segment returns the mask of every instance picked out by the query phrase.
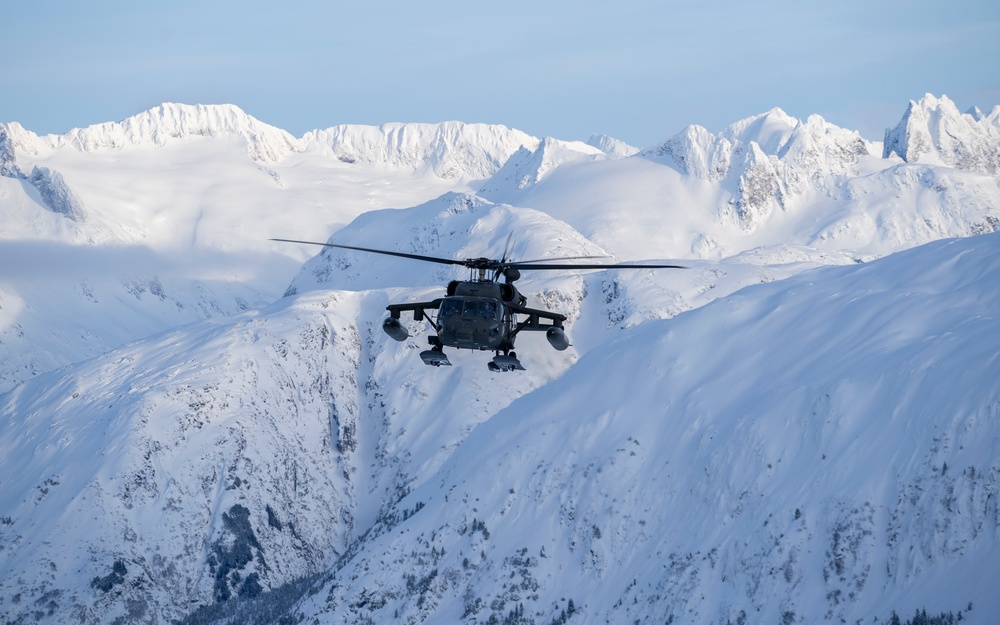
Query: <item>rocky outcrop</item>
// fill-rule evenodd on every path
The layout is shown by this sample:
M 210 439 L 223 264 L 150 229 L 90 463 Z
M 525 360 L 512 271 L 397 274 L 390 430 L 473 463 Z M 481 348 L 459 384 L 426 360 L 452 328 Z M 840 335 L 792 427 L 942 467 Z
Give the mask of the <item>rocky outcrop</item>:
M 948 166 L 958 169 L 990 175 L 1000 175 L 1000 106 L 994 108 L 992 112 L 986 115 L 975 109 L 970 113 L 961 113 L 953 102 L 945 96 L 938 98 L 929 93 L 918 101 L 911 101 L 902 118 L 895 128 L 886 131 L 883 158 L 899 157 L 908 163 L 919 163 Z

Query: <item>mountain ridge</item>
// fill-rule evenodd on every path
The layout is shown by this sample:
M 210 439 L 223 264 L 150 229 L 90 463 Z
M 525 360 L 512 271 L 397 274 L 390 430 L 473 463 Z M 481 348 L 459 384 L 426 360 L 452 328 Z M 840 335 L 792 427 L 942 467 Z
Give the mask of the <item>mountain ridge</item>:
M 235 105 L 194 105 L 165 103 L 119 122 L 110 122 L 72 130 L 64 134 L 38 136 L 14 122 L 0 125 L 0 164 L 9 168 L 16 163 L 16 153 L 20 151 L 34 156 L 67 146 L 83 152 L 117 151 L 123 148 L 148 145 L 161 147 L 174 140 L 235 135 L 246 143 L 248 157 L 260 163 L 275 163 L 292 154 L 313 150 L 347 163 L 362 162 L 409 168 L 427 166 L 443 178 L 465 177 L 484 178 L 495 173 L 511 153 L 523 145 L 536 146 L 539 140 L 520 131 L 497 125 L 458 122 L 424 123 L 392 123 L 379 126 L 343 125 L 308 132 L 298 139 L 285 131 L 257 120 Z
M 498 125 L 443 122 L 438 124 L 416 123 L 398 123 L 376 126 L 343 125 L 304 134 L 303 143 L 309 148 L 316 147 L 329 152 L 339 160 L 348 163 L 363 162 L 416 169 L 422 166 L 428 167 L 438 176 L 447 179 L 464 177 L 488 178 L 499 170 L 510 155 L 523 146 L 537 146 L 539 140 L 520 131 Z

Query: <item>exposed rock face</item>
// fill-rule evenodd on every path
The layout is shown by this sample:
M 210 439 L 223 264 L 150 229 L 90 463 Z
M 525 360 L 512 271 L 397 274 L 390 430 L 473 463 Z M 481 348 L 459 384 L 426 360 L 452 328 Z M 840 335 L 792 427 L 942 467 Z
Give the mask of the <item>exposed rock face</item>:
M 54 212 L 61 214 L 74 221 L 79 222 L 84 221 L 85 213 L 83 202 L 79 197 L 66 183 L 62 175 L 58 172 L 45 167 L 36 166 L 32 171 L 28 179 L 38 190 L 45 205 Z
M 976 110 L 972 113 L 961 113 L 950 99 L 942 95 L 940 99 L 928 94 L 918 101 L 911 101 L 899 124 L 894 128 L 885 132 L 883 159 L 895 155 L 907 162 L 949 166 L 958 169 L 992 175 L 1000 175 L 1000 106 L 996 107 L 987 116 Z
M 557 168 L 568 163 L 575 162 L 599 160 L 609 158 L 607 154 L 596 147 L 580 142 L 567 142 L 552 138 L 544 138 L 536 148 L 521 147 L 509 158 L 500 170 L 496 172 L 478 192 L 481 196 L 496 202 L 514 202 L 518 193 L 537 184 Z

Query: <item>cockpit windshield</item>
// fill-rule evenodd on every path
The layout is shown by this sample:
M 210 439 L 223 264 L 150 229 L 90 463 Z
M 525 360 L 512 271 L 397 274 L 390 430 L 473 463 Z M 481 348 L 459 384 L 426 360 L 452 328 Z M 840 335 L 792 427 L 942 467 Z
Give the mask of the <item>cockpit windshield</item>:
M 482 300 L 477 303 L 476 311 L 479 316 L 488 319 L 494 319 L 497 315 L 497 305 L 495 301 L 491 300 Z
M 454 316 L 460 316 L 468 318 L 477 317 L 488 319 L 497 319 L 499 316 L 499 309 L 497 301 L 492 299 L 453 297 L 449 297 L 444 300 L 441 305 L 439 311 L 439 317 L 444 318 Z
M 462 302 L 461 298 L 446 298 L 442 303 L 439 312 L 439 317 L 448 317 L 462 314 Z

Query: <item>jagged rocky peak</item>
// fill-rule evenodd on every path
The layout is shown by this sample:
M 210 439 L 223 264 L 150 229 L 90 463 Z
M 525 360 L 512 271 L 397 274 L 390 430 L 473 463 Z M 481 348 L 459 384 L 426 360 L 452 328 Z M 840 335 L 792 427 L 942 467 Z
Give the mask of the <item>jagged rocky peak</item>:
M 15 178 L 25 178 L 24 174 L 17 165 L 14 144 L 8 130 L 8 124 L 0 124 L 0 176 Z
M 674 167 L 681 173 L 708 180 L 719 180 L 726 176 L 733 149 L 732 141 L 716 135 L 699 125 L 690 125 L 660 145 L 645 150 L 640 153 L 643 157 Z
M 448 179 L 465 178 L 479 179 L 486 178 L 498 171 L 511 155 L 524 145 L 534 150 L 540 140 L 521 131 L 500 125 L 466 123 L 452 121 L 440 123 L 390 123 L 379 126 L 357 125 L 340 125 L 308 133 L 302 138 L 308 148 L 324 151 L 346 163 L 381 164 L 417 170 L 427 168 L 440 177 Z
M 708 180 L 720 180 L 728 176 L 734 157 L 746 156 L 752 143 L 767 156 L 780 156 L 801 123 L 777 107 L 769 111 L 733 123 L 718 134 L 713 134 L 702 126 L 690 125 L 664 143 L 641 152 L 643 156 L 674 167 L 682 173 Z
M 606 153 L 599 148 L 579 141 L 565 141 L 549 137 L 546 137 L 534 152 L 539 165 L 537 173 L 536 182 L 544 177 L 552 171 L 565 163 L 582 160 L 593 160 L 605 157 Z
M 909 163 L 918 163 L 946 166 L 991 175 L 1000 174 L 1000 128 L 997 124 L 997 108 L 989 115 L 961 113 L 953 102 L 945 96 L 937 97 L 927 93 L 918 101 L 911 100 L 899 124 L 894 128 L 886 131 L 882 158 L 898 157 Z
M 778 108 L 738 121 L 716 135 L 697 125 L 689 126 L 663 144 L 641 152 L 642 157 L 670 166 L 683 174 L 709 181 L 720 181 L 730 189 L 732 196 L 730 213 L 744 230 L 750 231 L 777 208 L 784 209 L 789 197 L 802 193 L 811 187 L 828 189 L 836 185 L 832 178 L 857 174 L 859 158 L 872 154 L 873 147 L 856 132 L 833 125 L 818 115 L 812 115 L 804 122 L 791 117 Z
M 777 155 L 785 145 L 800 122 L 777 107 L 763 113 L 735 122 L 722 131 L 720 135 L 735 143 L 747 144 L 754 141 L 767 155 Z
M 77 222 L 85 222 L 85 211 L 83 202 L 66 182 L 61 174 L 46 167 L 36 166 L 27 178 L 29 182 L 36 187 L 44 203 L 51 211 L 61 214 L 70 219 Z
M 512 201 L 515 194 L 538 183 L 556 169 L 570 162 L 606 159 L 610 156 L 600 149 L 589 144 L 577 141 L 564 141 L 548 137 L 540 142 L 536 148 L 522 147 L 510 156 L 499 171 L 489 179 L 478 192 L 481 196 L 496 202 Z
M 779 163 L 763 151 L 756 142 L 750 142 L 745 148 L 737 152 L 742 161 L 733 163 L 735 170 L 740 172 L 732 202 L 740 225 L 746 231 L 751 231 L 776 209 L 784 209 L 785 187 L 784 180 L 776 169 Z
M 609 156 L 617 158 L 625 158 L 636 154 L 641 150 L 618 139 L 602 134 L 594 133 L 587 142 L 587 144 L 600 150 Z
M 57 146 L 62 135 L 50 135 L 42 137 L 26 129 L 16 121 L 7 123 L 0 123 L 0 167 L 4 168 L 3 175 L 14 177 L 25 177 L 24 170 L 30 167 L 20 168 L 16 164 L 18 153 L 36 156 L 44 151 L 53 149 Z
M 818 115 L 811 115 L 804 123 L 776 108 L 767 112 L 733 123 L 717 135 L 700 126 L 694 125 L 689 126 L 663 144 L 642 152 L 643 156 L 675 167 L 683 173 L 710 180 L 718 180 L 727 176 L 733 160 L 749 153 L 750 145 L 756 145 L 764 155 L 785 161 L 790 166 L 813 171 L 830 169 L 832 173 L 842 173 L 862 155 L 870 154 L 872 148 L 858 133 L 835 126 Z
M 805 122 L 798 124 L 792 132 L 778 154 L 781 159 L 808 176 L 821 176 L 825 174 L 842 174 L 851 172 L 860 157 L 872 154 L 872 146 L 860 136 L 858 132 L 842 128 L 828 122 L 820 115 L 810 115 Z

